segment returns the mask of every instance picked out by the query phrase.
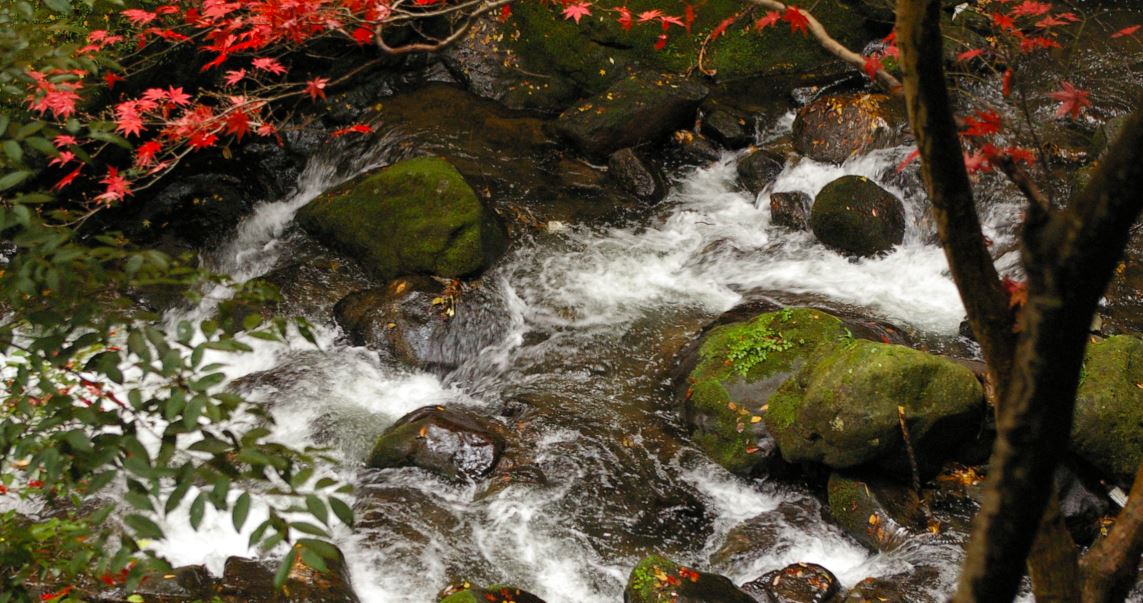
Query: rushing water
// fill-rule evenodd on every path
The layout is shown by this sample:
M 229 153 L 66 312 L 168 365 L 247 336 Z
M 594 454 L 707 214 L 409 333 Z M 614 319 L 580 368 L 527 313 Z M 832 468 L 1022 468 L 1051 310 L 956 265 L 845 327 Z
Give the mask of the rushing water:
M 805 160 L 786 167 L 769 190 L 814 192 L 843 173 L 870 177 L 905 199 L 908 226 L 904 244 L 882 259 L 850 260 L 825 249 L 809 235 L 772 227 L 766 193 L 755 199 L 736 188 L 733 156 L 684 175 L 665 202 L 632 223 L 608 227 L 554 224 L 519 240 L 512 251 L 463 295 L 459 313 L 482 307 L 461 323 L 463 338 L 485 344 L 447 375 L 436 375 L 391 365 L 369 350 L 348 346 L 329 316 L 309 317 L 318 325 L 319 350 L 296 336 L 285 345 L 258 343 L 254 353 L 231 358 L 230 378 L 253 400 L 272 404 L 279 440 L 330 445 L 344 462 L 328 470 L 356 484 L 357 531 L 339 528 L 336 537 L 348 560 L 354 586 L 364 602 L 429 602 L 449 581 L 512 582 L 552 602 L 619 601 L 628 571 L 640 557 L 655 550 L 742 582 L 796 561 L 817 562 L 834 571 L 847 587 L 868 576 L 890 575 L 920 566 L 934 568 L 933 596 L 949 591 L 961 553 L 958 546 L 920 539 L 887 554 L 873 555 L 821 519 L 816 500 L 789 487 L 733 477 L 690 446 L 677 420 L 666 379 L 675 353 L 709 321 L 746 299 L 812 300 L 837 307 L 851 306 L 912 330 L 920 339 L 951 339 L 964 313 L 940 249 L 933 244 L 916 184 L 893 169 L 907 150 L 890 148 L 835 167 Z M 510 455 L 523 479 L 473 484 L 452 484 L 414 468 L 378 471 L 361 468 L 373 438 L 401 415 L 428 404 L 465 405 L 513 425 Z M 392 132 L 350 166 L 315 159 L 291 198 L 262 206 L 208 262 L 242 280 L 256 277 L 289 260 L 297 238 L 289 229 L 294 212 L 323 190 L 355 171 L 391 161 L 398 136 Z M 206 528 L 189 533 L 177 515 L 168 523 L 169 539 L 155 546 L 174 563 L 206 563 L 216 572 L 228 555 L 248 555 L 245 534 L 234 533 L 226 516 L 208 515 Z M 769 539 L 743 554 L 720 553 L 729 531 L 747 521 L 764 527 Z M 994 204 L 988 218 L 999 225 L 1010 218 L 1011 208 Z M 204 316 L 226 292 L 218 289 L 190 316 Z M 991 237 L 1001 245 L 1012 234 L 991 227 Z

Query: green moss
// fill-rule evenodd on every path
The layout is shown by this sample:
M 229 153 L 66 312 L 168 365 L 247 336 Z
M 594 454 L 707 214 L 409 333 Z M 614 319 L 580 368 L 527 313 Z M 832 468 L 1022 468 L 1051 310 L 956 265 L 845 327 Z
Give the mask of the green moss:
M 386 280 L 405 274 L 424 273 L 452 277 L 471 275 L 485 268 L 505 247 L 504 233 L 456 169 L 442 158 L 426 157 L 404 161 L 365 175 L 325 193 L 298 212 L 298 220 L 305 229 L 323 241 L 354 255 L 376 277 Z
M 657 554 L 653 554 L 644 558 L 632 569 L 625 594 L 625 601 L 632 603 L 654 603 L 670 600 L 659 591 L 660 581 L 655 577 L 660 574 L 673 575 L 677 573 L 679 565 L 667 558 Z
M 1143 455 L 1143 381 L 1143 340 L 1136 336 L 1123 335 L 1109 338 L 1089 345 L 1086 354 L 1084 367 L 1085 377 L 1077 392 L 1077 399 L 1072 434 L 1073 446 L 1079 454 L 1116 479 L 1125 483 L 1131 480 Z
M 672 25 L 667 44 L 661 52 L 654 49 L 661 32 L 658 22 L 639 24 L 625 32 L 617 21 L 617 14 L 598 4 L 593 7 L 593 15 L 583 18 L 579 24 L 559 18 L 559 6 L 541 3 L 525 3 L 514 7 L 508 38 L 526 70 L 544 75 L 558 74 L 568 78 L 589 93 L 599 93 L 625 69 L 634 65 L 679 73 L 686 71 L 694 64 L 702 43 L 722 20 L 743 10 L 740 0 L 711 0 L 697 8 L 691 34 Z M 704 67 L 716 70 L 720 80 L 731 80 L 752 77 L 808 73 L 836 61 L 811 38 L 775 26 L 756 33 L 749 26 L 760 14 L 750 13 L 708 45 Z M 839 0 L 822 0 L 813 7 L 813 13 L 832 35 L 848 46 L 860 46 L 868 37 L 860 25 L 862 21 L 849 5 Z M 624 5 L 635 15 L 648 10 L 658 10 L 671 15 L 684 15 L 685 3 L 656 0 L 629 0 L 615 5 Z
M 476 593 L 471 588 L 451 595 L 440 601 L 439 603 L 486 603 L 479 600 Z

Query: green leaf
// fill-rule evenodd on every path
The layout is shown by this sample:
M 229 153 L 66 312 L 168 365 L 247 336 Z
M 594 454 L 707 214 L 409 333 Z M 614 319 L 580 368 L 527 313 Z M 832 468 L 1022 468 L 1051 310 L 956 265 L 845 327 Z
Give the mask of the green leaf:
M 298 556 L 298 552 L 297 548 L 291 548 L 289 552 L 285 555 L 275 573 L 273 585 L 275 590 L 281 590 L 287 580 L 290 570 Z
M 134 532 L 137 537 L 147 539 L 161 539 L 164 535 L 161 529 L 150 519 L 142 515 L 136 514 L 128 514 L 123 520 L 126 525 Z
M 293 529 L 303 533 L 324 538 L 328 538 L 329 536 L 327 532 L 318 526 L 307 522 L 291 522 L 289 526 Z
M 232 512 L 232 518 L 234 527 L 236 531 L 241 531 L 250 511 L 251 498 L 249 492 L 243 492 L 235 502 Z
M 327 526 L 329 525 L 329 518 L 327 506 L 314 494 L 310 494 L 305 497 L 305 502 L 307 511 L 322 523 Z
M 25 181 L 28 177 L 32 175 L 32 171 L 23 170 L 6 173 L 3 177 L 0 177 L 0 191 L 9 189 L 20 184 Z
M 351 528 L 354 524 L 354 515 L 350 506 L 339 498 L 331 497 L 326 500 L 335 516 L 344 524 Z
M 69 14 L 72 9 L 71 4 L 69 0 L 43 0 L 45 6 L 54 11 L 61 14 Z
M 17 141 L 8 139 L 1 142 L 0 146 L 11 161 L 17 164 L 21 164 L 23 157 L 23 150 L 21 146 Z
M 204 516 L 205 508 L 205 504 L 207 501 L 207 496 L 205 492 L 200 492 L 193 501 L 190 508 L 189 515 L 190 522 L 192 529 L 197 531 L 201 525 Z
M 303 563 L 309 567 L 323 573 L 328 572 L 328 569 L 324 559 L 316 552 L 311 548 L 303 546 L 301 550 L 301 558 Z

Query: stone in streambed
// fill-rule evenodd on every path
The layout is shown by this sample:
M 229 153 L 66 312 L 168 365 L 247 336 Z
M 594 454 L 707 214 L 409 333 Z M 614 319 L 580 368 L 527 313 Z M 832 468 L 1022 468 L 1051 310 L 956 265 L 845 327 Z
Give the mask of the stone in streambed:
M 834 574 L 821 565 L 810 563 L 799 562 L 780 569 L 774 570 L 754 580 L 742 585 L 742 590 L 754 596 L 759 601 L 765 601 L 773 603 L 824 603 L 831 600 L 840 591 L 840 584 Z
M 781 154 L 765 150 L 756 150 L 738 159 L 736 170 L 740 182 L 746 190 L 756 195 L 761 192 L 774 181 L 785 166 L 785 158 Z
M 625 148 L 612 153 L 608 160 L 608 175 L 627 192 L 644 201 L 653 202 L 660 200 L 665 194 L 666 188 L 662 178 L 658 171 L 644 160 L 631 148 Z
M 506 249 L 505 232 L 493 213 L 484 207 L 459 172 L 447 161 L 432 156 L 403 161 L 364 175 L 325 193 L 299 210 L 296 218 L 303 228 L 321 242 L 350 254 L 374 277 L 387 280 L 400 275 L 429 274 L 447 277 L 473 276 L 486 268 Z
M 808 194 L 798 191 L 776 192 L 770 194 L 771 223 L 793 230 L 803 231 L 808 229 L 810 211 L 813 201 Z
M 1108 476 L 1125 485 L 1130 484 L 1143 456 L 1143 339 L 1133 335 L 1119 335 L 1088 344 L 1076 400 L 1071 446 L 1078 454 Z
M 729 579 L 724 576 L 702 572 L 680 565 L 662 556 L 653 554 L 643 559 L 633 568 L 624 591 L 624 603 L 754 603 L 754 598 L 736 587 Z
M 826 185 L 815 197 L 810 216 L 810 225 L 815 236 L 828 247 L 847 255 L 867 257 L 887 252 L 903 241 L 905 229 L 905 216 L 903 203 L 891 193 L 864 177 L 851 175 L 842 177 Z
M 545 603 L 542 599 L 526 591 L 510 585 L 493 585 L 483 588 L 470 587 L 450 594 L 441 599 L 438 603 Z
M 449 409 L 439 406 L 429 406 L 413 411 L 400 419 L 377 439 L 368 462 L 369 467 L 380 468 L 415 466 L 449 478 L 474 480 L 488 475 L 495 468 L 506 446 L 503 428 L 499 424 L 466 411 Z
M 859 93 L 853 94 L 824 96 L 817 99 L 799 110 L 793 125 L 794 146 L 798 152 L 815 160 L 840 164 L 852 156 L 870 151 L 900 145 L 904 139 L 904 129 L 907 122 L 903 106 L 886 95 L 878 94 Z

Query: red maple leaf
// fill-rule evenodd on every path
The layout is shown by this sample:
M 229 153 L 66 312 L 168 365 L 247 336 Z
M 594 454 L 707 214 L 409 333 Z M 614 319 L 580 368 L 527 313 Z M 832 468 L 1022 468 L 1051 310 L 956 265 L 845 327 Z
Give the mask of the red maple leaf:
M 645 11 L 639 14 L 638 22 L 642 23 L 654 20 L 662 16 L 662 12 L 658 9 L 654 10 Z
M 237 70 L 230 70 L 225 73 L 224 78 L 225 84 L 228 86 L 233 86 L 243 79 L 246 75 L 246 69 L 239 69 Z
M 1005 71 L 1002 77 L 1002 95 L 1006 98 L 1010 95 L 1011 91 L 1011 87 L 1012 81 L 1014 74 L 1013 70 L 1010 68 Z
M 142 167 L 148 167 L 154 163 L 156 154 L 162 150 L 161 145 L 156 141 L 152 140 L 144 143 L 135 149 L 135 165 Z
M 1009 14 L 1013 17 L 1030 16 L 1038 16 L 1046 13 L 1051 10 L 1051 4 L 1039 2 L 1032 0 L 1026 0 L 1011 10 Z
M 668 37 L 666 33 L 661 33 L 658 37 L 654 45 L 654 49 L 657 51 L 660 51 L 664 49 L 668 41 Z
M 1111 38 L 1118 38 L 1123 37 L 1130 36 L 1139 31 L 1142 26 L 1137 24 L 1132 26 L 1126 27 L 1110 35 Z
M 286 73 L 287 69 L 283 66 L 274 58 L 262 57 L 253 59 L 252 64 L 254 68 L 272 73 L 276 75 L 280 75 Z
M 182 87 L 169 86 L 167 92 L 166 97 L 169 103 L 175 106 L 184 106 L 190 104 L 191 96 L 183 91 Z
M 732 16 L 721 21 L 711 32 L 709 39 L 712 41 L 716 39 L 720 36 L 736 21 L 736 17 Z
M 217 141 L 217 137 L 215 134 L 202 131 L 195 131 L 190 137 L 188 141 L 189 146 L 195 149 L 201 149 L 213 146 Z
M 809 21 L 799 8 L 791 4 L 792 5 L 788 5 L 782 17 L 782 19 L 790 24 L 791 29 L 791 33 L 801 30 L 804 36 L 808 34 L 807 26 L 809 25 Z
M 868 77 L 872 80 L 876 80 L 876 76 L 878 72 L 884 69 L 884 66 L 879 55 L 874 54 L 866 57 L 863 68 Z
M 958 62 L 965 62 L 980 56 L 986 52 L 986 49 L 982 48 L 978 48 L 962 52 L 956 55 L 955 60 Z
M 355 124 L 350 126 L 336 130 L 331 133 L 331 137 L 340 137 L 351 133 L 362 134 L 369 134 L 374 130 L 369 126 L 365 124 Z
M 325 99 L 326 97 L 324 90 L 329 81 L 328 78 L 318 77 L 308 81 L 307 80 L 305 92 L 315 101 L 319 98 Z
M 1004 148 L 1002 153 L 1015 162 L 1030 165 L 1034 164 L 1036 160 L 1035 154 L 1030 149 L 1012 146 Z
M 580 2 L 578 3 L 569 5 L 561 11 L 565 20 L 573 20 L 578 24 L 582 17 L 592 15 L 590 8 L 591 4 L 587 2 Z
M 107 85 L 109 90 L 113 88 L 119 82 L 127 81 L 125 77 L 110 71 L 107 71 L 103 76 L 103 80 Z
M 1001 128 L 1001 116 L 990 110 L 988 111 L 977 111 L 975 116 L 969 116 L 964 119 L 967 128 L 962 132 L 962 136 L 977 137 L 986 136 L 997 133 Z
M 920 155 L 919 149 L 914 149 L 899 163 L 896 169 L 897 172 L 902 172 L 910 164 L 917 159 Z
M 240 142 L 242 137 L 249 132 L 249 128 L 250 124 L 249 117 L 243 110 L 235 110 L 227 116 L 225 123 L 225 134 L 232 135 Z
M 508 21 L 512 14 L 512 9 L 510 4 L 505 4 L 507 5 L 502 6 L 498 16 L 498 20 L 502 23 L 504 23 Z
M 684 20 L 687 33 L 691 33 L 691 28 L 695 20 L 696 16 L 694 8 L 692 4 L 686 4 L 684 11 Z
M 760 31 L 765 28 L 774 25 L 781 20 L 781 14 L 777 11 L 769 11 L 767 14 L 755 21 L 753 26 L 756 31 Z
M 121 14 L 129 20 L 135 25 L 139 26 L 148 24 L 156 18 L 158 14 L 139 9 L 128 9 L 121 11 Z
M 616 10 L 619 14 L 617 21 L 621 26 L 624 31 L 630 31 L 633 26 L 634 22 L 632 15 L 629 9 L 625 7 L 618 7 Z
M 58 148 L 62 148 L 66 146 L 74 145 L 78 144 L 77 140 L 74 136 L 61 134 L 56 136 L 53 140 L 54 144 Z
M 667 31 L 670 25 L 674 24 L 680 27 L 685 28 L 686 26 L 681 17 L 675 16 L 664 15 L 659 18 L 663 27 L 663 31 Z
M 143 124 L 142 119 L 137 109 L 137 101 L 127 101 L 119 104 L 115 108 L 115 117 L 116 126 L 115 131 L 124 133 L 124 135 L 129 136 L 133 135 L 138 136 L 141 132 L 143 128 Z
M 1051 98 L 1060 102 L 1055 115 L 1058 118 L 1066 115 L 1070 115 L 1072 119 L 1077 119 L 1085 107 L 1089 107 L 1092 104 L 1089 98 L 1089 92 L 1075 87 L 1069 82 L 1064 81 L 1061 85 L 1061 89 L 1049 94 Z
M 1002 30 L 1015 30 L 1015 21 L 1012 17 L 998 13 L 992 13 L 990 17 L 993 23 Z
M 132 194 L 129 186 L 130 182 L 124 176 L 120 175 L 116 167 L 112 166 L 108 168 L 107 175 L 99 182 L 106 185 L 105 191 L 95 199 L 109 204 L 115 201 L 119 201 Z
M 82 163 L 68 174 L 59 180 L 52 188 L 53 191 L 59 191 L 71 184 L 71 182 L 75 180 L 84 166 Z
M 365 45 L 373 40 L 374 34 L 371 29 L 364 27 L 358 27 L 352 32 L 351 36 L 358 45 Z

